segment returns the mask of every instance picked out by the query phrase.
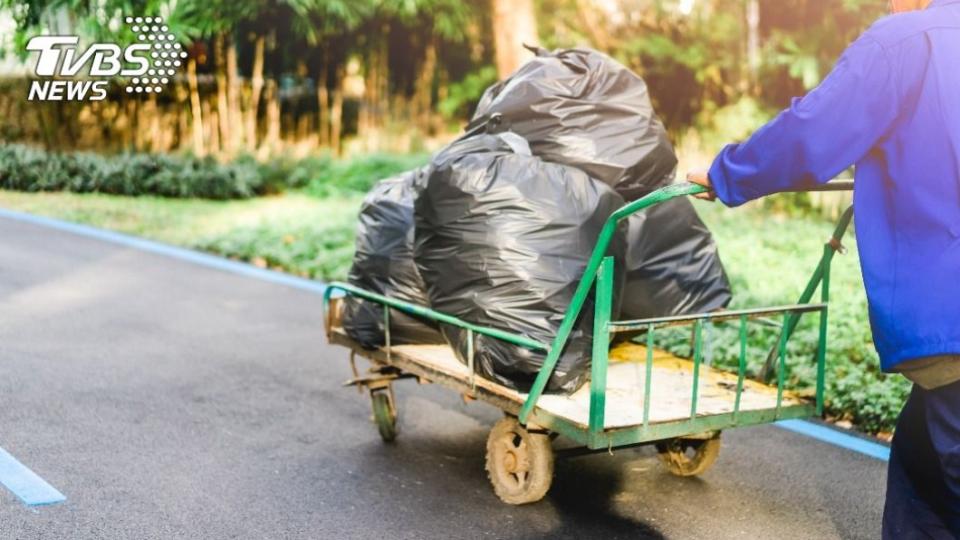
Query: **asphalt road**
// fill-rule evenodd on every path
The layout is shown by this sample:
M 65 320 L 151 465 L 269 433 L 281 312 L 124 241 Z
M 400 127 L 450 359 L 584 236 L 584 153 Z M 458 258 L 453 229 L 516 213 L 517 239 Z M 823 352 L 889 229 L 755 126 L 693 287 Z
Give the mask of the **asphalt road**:
M 395 445 L 382 444 L 371 421 L 367 398 L 339 385 L 349 374 L 346 351 L 325 345 L 320 319 L 321 299 L 314 294 L 35 225 L 0 218 L 0 445 L 66 495 L 64 504 L 30 508 L 0 486 L 0 538 L 250 538 L 604 538 L 740 538 L 813 539 L 878 537 L 886 463 L 770 426 L 729 431 L 717 466 L 699 479 L 679 479 L 666 474 L 648 448 L 558 462 L 554 488 L 544 502 L 524 507 L 505 506 L 491 493 L 483 468 L 485 436 L 500 412 L 481 404 L 464 405 L 451 391 L 404 382 L 398 388 L 402 432 Z

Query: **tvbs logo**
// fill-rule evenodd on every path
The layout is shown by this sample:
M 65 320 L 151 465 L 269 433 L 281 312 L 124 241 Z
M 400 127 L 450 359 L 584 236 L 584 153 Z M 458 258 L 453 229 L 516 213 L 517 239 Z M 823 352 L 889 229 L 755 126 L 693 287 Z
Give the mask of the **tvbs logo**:
M 138 42 L 122 48 L 114 43 L 93 43 L 83 51 L 79 51 L 79 37 L 71 35 L 33 37 L 27 44 L 26 50 L 39 53 L 34 73 L 40 79 L 31 82 L 27 99 L 41 101 L 75 101 L 84 100 L 97 101 L 105 99 L 108 94 L 109 79 L 118 77 L 127 79 L 125 89 L 127 93 L 160 93 L 174 75 L 187 55 L 159 17 L 127 17 L 126 22 L 137 37 Z

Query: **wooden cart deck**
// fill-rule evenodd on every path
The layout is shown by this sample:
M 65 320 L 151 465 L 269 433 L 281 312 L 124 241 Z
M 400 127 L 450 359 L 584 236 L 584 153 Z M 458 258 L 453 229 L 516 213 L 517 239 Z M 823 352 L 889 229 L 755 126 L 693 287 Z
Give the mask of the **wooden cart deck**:
M 528 396 L 478 376 L 472 378 L 467 366 L 458 361 L 448 345 L 397 345 L 392 347 L 389 361 L 384 350 L 363 350 L 339 328 L 332 328 L 329 334 L 330 342 L 349 347 L 360 355 L 382 364 L 389 364 L 432 382 L 446 383 L 461 390 L 471 390 L 482 398 L 497 398 L 498 405 L 515 413 Z M 605 417 L 605 430 L 638 426 L 643 423 L 643 412 L 646 347 L 634 344 L 621 344 L 611 350 L 607 381 Z M 690 419 L 693 363 L 661 350 L 655 350 L 651 388 L 650 425 Z M 734 409 L 737 380 L 735 375 L 702 364 L 699 382 L 698 417 L 731 413 Z M 587 430 L 589 422 L 590 387 L 589 382 L 572 395 L 548 394 L 541 396 L 537 407 Z M 740 405 L 740 412 L 775 409 L 777 404 L 777 389 L 754 381 L 745 380 Z M 784 392 L 782 407 L 805 405 L 806 401 L 792 393 Z

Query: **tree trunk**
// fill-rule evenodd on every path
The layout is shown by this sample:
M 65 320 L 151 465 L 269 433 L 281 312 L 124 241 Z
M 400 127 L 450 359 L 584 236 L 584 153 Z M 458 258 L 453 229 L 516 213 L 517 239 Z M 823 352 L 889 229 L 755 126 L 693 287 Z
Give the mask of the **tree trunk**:
M 610 51 L 612 47 L 612 40 L 603 23 L 598 19 L 597 14 L 598 8 L 593 0 L 576 0 L 577 13 L 583 26 L 590 38 L 594 46 L 598 49 L 604 51 Z
M 125 150 L 136 150 L 137 146 L 137 136 L 138 130 L 136 114 L 138 101 L 136 97 L 126 102 L 125 112 L 126 124 Z
M 270 151 L 275 151 L 279 145 L 281 132 L 281 110 L 277 83 L 273 78 L 265 82 L 267 107 L 266 112 L 267 128 L 265 140 L 265 145 L 261 148 Z
M 299 142 L 305 141 L 311 134 L 312 128 L 311 123 L 312 119 L 310 115 L 302 114 L 295 114 L 296 128 L 296 141 Z
M 366 58 L 366 70 L 364 78 L 364 92 L 358 119 L 357 130 L 357 137 L 363 144 L 366 150 L 376 149 L 379 145 L 380 131 L 384 124 L 385 111 L 389 108 L 388 84 L 389 24 L 385 23 L 381 26 L 373 39 L 371 46 Z
M 264 69 L 265 39 L 265 35 L 258 35 L 255 42 L 251 82 L 252 89 L 246 117 L 246 141 L 248 150 L 253 151 L 257 145 L 257 122 L 259 105 L 264 82 L 263 73 Z
M 137 151 L 144 151 L 145 147 L 145 140 L 143 126 L 144 126 L 143 101 L 139 98 L 134 100 L 134 130 L 135 136 L 134 149 Z
M 529 58 L 530 54 L 523 46 L 524 44 L 533 45 L 539 45 L 533 0 L 491 0 L 496 65 L 498 76 L 501 80 L 505 78 L 519 67 Z
M 442 66 L 440 66 L 437 84 L 437 103 L 445 101 L 449 96 L 449 72 Z M 444 120 L 439 114 L 435 114 L 431 109 L 430 117 L 431 119 L 431 132 L 436 133 L 443 130 Z
M 190 97 L 190 103 L 192 119 L 192 139 L 193 153 L 198 156 L 204 156 L 206 152 L 204 146 L 203 121 L 202 109 L 197 75 L 196 70 L 196 60 L 192 55 L 188 57 L 187 66 L 187 74 Z
M 214 59 L 216 66 L 217 102 L 217 113 L 219 128 L 219 149 L 221 153 L 227 148 L 230 135 L 230 118 L 227 93 L 227 87 L 226 64 L 224 52 L 224 36 L 221 34 L 214 39 Z
M 90 103 L 88 110 L 93 117 L 94 124 L 89 131 L 98 134 L 94 144 L 101 144 L 112 149 L 115 141 L 110 128 L 112 124 L 108 119 L 107 111 L 107 104 L 103 101 L 95 101 Z M 12 111 L 5 109 L 3 118 L 12 118 Z
M 324 50 L 324 60 L 318 74 L 317 83 L 318 119 L 317 123 L 319 144 L 323 147 L 330 145 L 329 128 L 329 120 L 330 116 L 328 82 L 328 64 L 329 54 Z
M 189 135 L 191 131 L 190 122 L 190 117 L 186 112 L 189 106 L 189 89 L 181 84 L 175 84 L 175 92 L 177 105 L 174 109 L 175 122 L 177 127 L 175 131 L 176 135 L 173 139 L 174 143 L 171 149 L 182 150 L 187 146 Z
M 363 93 L 358 111 L 357 128 L 357 135 L 358 139 L 364 139 L 368 134 L 372 125 L 372 104 L 374 101 L 376 92 L 375 73 L 377 65 L 376 58 L 378 49 L 374 46 L 371 50 L 367 51 L 365 62 L 364 82 Z M 332 136 L 332 141 L 336 149 L 337 139 Z M 342 86 L 343 81 L 338 78 L 338 86 Z
M 67 148 L 75 148 L 78 138 L 74 123 L 77 114 L 66 112 L 67 107 L 70 105 L 70 101 L 56 101 L 55 105 L 57 117 L 58 148 L 62 149 Z
M 218 111 L 211 106 L 209 100 L 203 104 L 203 117 L 208 122 L 206 131 L 209 142 L 208 149 L 215 149 L 220 147 L 219 129 L 220 123 Z
M 153 152 L 158 152 L 162 150 L 162 140 L 161 117 L 156 94 L 149 94 L 147 103 L 146 112 L 148 119 L 149 131 L 148 142 L 148 147 Z
M 746 52 L 748 72 L 747 83 L 749 86 L 747 90 L 752 93 L 756 89 L 758 81 L 758 77 L 761 61 L 759 30 L 760 18 L 760 9 L 759 0 L 746 0 L 746 19 L 747 33 Z
M 387 111 L 389 110 L 389 46 L 390 24 L 385 22 L 381 28 L 379 61 L 378 78 L 378 90 L 376 106 L 376 125 L 378 129 L 383 128 L 386 124 Z
M 433 85 L 437 68 L 437 47 L 436 38 L 433 38 L 428 41 L 425 51 L 421 70 L 416 85 L 413 99 L 415 120 L 422 131 L 426 131 L 429 125 Z
M 35 107 L 34 110 L 37 117 L 37 122 L 40 127 L 40 131 L 42 135 L 44 143 L 44 148 L 49 151 L 53 149 L 54 144 L 51 137 L 51 131 L 48 126 L 48 124 L 45 120 L 44 107 Z
M 240 94 L 240 84 L 238 72 L 237 53 L 236 45 L 233 39 L 228 36 L 225 49 L 226 51 L 227 83 L 227 97 L 230 111 L 229 114 L 232 125 L 230 127 L 229 149 L 231 154 L 235 153 L 242 147 L 243 141 L 243 128 L 241 124 L 243 116 L 241 111 Z
M 342 127 L 343 105 L 343 87 L 346 73 L 345 68 L 341 66 L 337 71 L 337 81 L 336 79 L 333 95 L 333 101 L 330 116 L 331 132 L 330 141 L 335 154 L 339 156 L 342 152 Z

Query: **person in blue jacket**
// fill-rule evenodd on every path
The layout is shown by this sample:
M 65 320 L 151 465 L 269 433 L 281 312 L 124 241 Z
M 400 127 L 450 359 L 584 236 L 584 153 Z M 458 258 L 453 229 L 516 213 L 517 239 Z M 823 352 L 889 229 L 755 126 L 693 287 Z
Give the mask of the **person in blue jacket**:
M 854 191 L 855 226 L 875 345 L 884 371 L 901 373 L 916 384 L 899 418 L 892 445 L 883 528 L 885 539 L 960 537 L 960 213 L 960 0 L 891 0 L 894 13 L 877 22 L 846 50 L 831 73 L 809 95 L 798 99 L 744 143 L 729 145 L 717 156 L 708 173 L 692 173 L 687 179 L 713 189 L 704 198 L 717 198 L 730 207 L 773 193 L 823 183 L 856 164 Z

